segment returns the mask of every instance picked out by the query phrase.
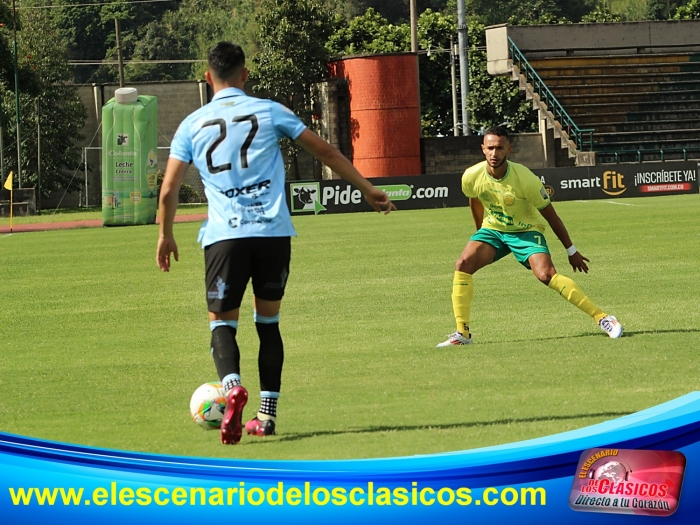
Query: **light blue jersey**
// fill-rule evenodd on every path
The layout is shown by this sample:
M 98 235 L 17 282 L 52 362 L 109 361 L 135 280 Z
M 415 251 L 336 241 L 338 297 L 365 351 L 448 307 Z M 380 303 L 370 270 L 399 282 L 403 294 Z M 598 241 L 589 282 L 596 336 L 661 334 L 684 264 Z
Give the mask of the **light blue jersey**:
M 217 92 L 212 101 L 188 116 L 180 125 L 171 144 L 170 157 L 188 163 L 192 161 L 200 173 L 208 201 L 208 218 L 202 227 L 200 238 L 203 247 L 228 239 L 252 237 L 287 237 L 296 235 L 290 216 L 285 194 L 285 172 L 279 141 L 284 136 L 295 140 L 305 129 L 303 122 L 288 109 L 274 101 L 247 96 L 241 89 L 228 88 Z

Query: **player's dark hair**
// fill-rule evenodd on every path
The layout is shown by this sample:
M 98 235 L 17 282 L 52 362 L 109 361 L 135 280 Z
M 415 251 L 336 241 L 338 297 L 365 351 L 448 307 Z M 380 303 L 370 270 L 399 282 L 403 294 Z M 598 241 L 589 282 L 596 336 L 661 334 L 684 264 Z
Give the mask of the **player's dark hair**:
M 235 43 L 227 42 L 220 42 L 211 48 L 208 54 L 208 66 L 211 72 L 215 74 L 220 79 L 225 80 L 230 78 L 239 71 L 245 64 L 245 55 L 241 47 Z
M 507 128 L 502 125 L 496 125 L 498 126 L 493 126 L 489 128 L 484 132 L 484 136 L 489 135 L 495 135 L 499 137 L 504 137 L 509 141 L 510 139 Z

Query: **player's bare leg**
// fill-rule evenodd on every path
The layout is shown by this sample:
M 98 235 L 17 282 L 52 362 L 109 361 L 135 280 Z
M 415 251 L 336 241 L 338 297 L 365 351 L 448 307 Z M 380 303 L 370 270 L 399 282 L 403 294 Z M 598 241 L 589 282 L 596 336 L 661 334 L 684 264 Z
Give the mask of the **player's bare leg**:
M 456 262 L 456 271 L 467 273 L 472 275 L 482 268 L 492 263 L 496 255 L 496 248 L 490 244 L 479 241 L 469 241 L 465 247 L 462 253 Z
M 552 261 L 550 254 L 546 253 L 537 253 L 530 256 L 528 259 L 531 269 L 536 278 L 544 284 L 548 286 L 551 280 L 557 273 Z

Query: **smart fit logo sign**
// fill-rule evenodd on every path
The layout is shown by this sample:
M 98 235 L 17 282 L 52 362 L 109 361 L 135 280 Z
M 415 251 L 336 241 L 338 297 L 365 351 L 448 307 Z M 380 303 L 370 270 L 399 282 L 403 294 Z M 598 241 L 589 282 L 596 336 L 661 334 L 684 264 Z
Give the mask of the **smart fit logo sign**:
M 627 189 L 624 183 L 624 175 L 615 171 L 605 171 L 603 174 L 603 192 L 612 196 L 618 196 L 624 193 Z

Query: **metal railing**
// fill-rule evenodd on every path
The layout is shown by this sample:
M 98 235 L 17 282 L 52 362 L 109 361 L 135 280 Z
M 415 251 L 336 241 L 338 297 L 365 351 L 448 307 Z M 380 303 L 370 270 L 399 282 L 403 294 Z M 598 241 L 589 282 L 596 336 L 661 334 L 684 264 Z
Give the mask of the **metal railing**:
M 590 128 L 584 129 L 579 128 L 574 121 L 564 109 L 510 37 L 508 37 L 510 54 L 514 64 L 518 67 L 521 73 L 550 111 L 575 144 L 578 150 L 583 151 L 593 151 L 593 137 L 594 129 Z
M 682 153 L 682 161 L 690 160 L 687 154 L 695 152 L 699 154 L 691 160 L 700 160 L 700 147 L 695 148 L 669 148 L 663 149 L 659 148 L 655 148 L 631 150 L 622 150 L 606 152 L 600 151 L 596 153 L 597 159 L 602 163 L 606 163 L 602 159 L 613 158 L 615 163 L 618 164 L 624 159 L 634 158 L 634 161 L 640 163 L 644 161 L 644 155 L 658 155 L 661 162 L 668 160 L 681 160 L 679 159 L 666 159 L 667 154 Z

